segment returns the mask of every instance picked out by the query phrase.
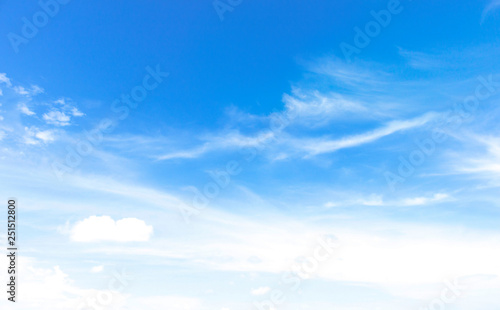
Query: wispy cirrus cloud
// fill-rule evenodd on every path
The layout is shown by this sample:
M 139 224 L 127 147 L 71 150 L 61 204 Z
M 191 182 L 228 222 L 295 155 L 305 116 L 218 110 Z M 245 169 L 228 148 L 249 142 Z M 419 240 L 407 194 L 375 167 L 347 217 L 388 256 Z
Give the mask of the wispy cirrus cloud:
M 340 86 L 352 88 L 358 88 L 361 86 L 367 91 L 377 90 L 387 86 L 392 79 L 392 75 L 379 65 L 372 62 L 358 62 L 355 64 L 348 64 L 335 57 L 332 56 L 312 61 L 305 62 L 306 68 L 313 73 L 331 78 Z
M 500 8 L 500 1 L 498 0 L 492 0 L 484 9 L 481 16 L 480 23 L 483 24 L 484 22 L 490 14 L 493 14 L 491 13 L 499 8 Z
M 241 149 L 239 148 L 259 147 L 276 137 L 272 131 L 267 131 L 259 133 L 253 136 L 242 135 L 239 131 L 232 131 L 219 135 L 213 135 L 206 138 L 208 141 L 201 146 L 188 150 L 177 151 L 157 156 L 157 160 L 166 160 L 180 158 L 186 159 L 199 157 L 209 152 L 215 151 Z
M 418 196 L 393 198 L 394 197 L 385 197 L 381 194 L 376 194 L 364 195 L 361 193 L 352 194 L 355 196 L 362 196 L 359 198 L 352 198 L 348 199 L 344 198 L 338 199 L 334 202 L 333 200 L 327 202 L 322 205 L 326 208 L 341 207 L 349 207 L 358 205 L 378 207 L 401 207 L 420 206 L 424 206 L 447 202 L 453 198 L 450 194 L 442 192 Z
M 424 70 L 434 70 L 439 68 L 443 66 L 442 57 L 441 55 L 433 55 L 417 51 L 412 51 L 406 50 L 402 48 L 399 48 L 399 54 L 404 57 L 407 61 L 408 65 L 415 69 Z
M 460 156 L 461 160 L 452 162 L 456 163 L 453 170 L 457 173 L 476 175 L 477 176 L 492 180 L 500 178 L 500 138 L 490 135 L 482 135 L 474 134 L 468 136 L 468 139 L 464 142 L 469 145 L 476 145 L 481 147 L 476 150 L 477 151 L 464 153 L 456 153 L 454 157 Z
M 389 122 L 377 129 L 363 133 L 336 139 L 331 139 L 327 136 L 317 137 L 307 137 L 296 138 L 286 133 L 286 127 L 291 127 L 300 124 L 309 124 L 313 128 L 317 127 L 321 119 L 330 120 L 332 116 L 327 114 L 334 114 L 336 118 L 339 114 L 349 112 L 368 113 L 368 110 L 359 104 L 337 98 L 331 99 L 317 95 L 313 103 L 302 101 L 290 96 L 285 96 L 287 110 L 280 115 L 284 120 L 285 126 L 277 130 L 268 129 L 253 135 L 244 135 L 236 131 L 209 137 L 204 145 L 188 150 L 176 151 L 158 156 L 159 161 L 177 158 L 197 158 L 211 151 L 253 147 L 258 149 L 262 144 L 271 147 L 279 144 L 289 148 L 292 153 L 305 152 L 307 157 L 327 153 L 331 153 L 343 149 L 350 148 L 376 141 L 386 136 L 399 132 L 423 126 L 437 118 L 438 113 L 427 113 L 421 116 L 405 120 L 394 120 Z M 289 118 L 292 113 L 293 117 Z
M 398 120 L 390 122 L 380 128 L 360 134 L 332 140 L 323 138 L 307 140 L 295 140 L 293 143 L 296 148 L 304 150 L 308 156 L 334 152 L 342 149 L 355 147 L 376 141 L 384 137 L 398 132 L 420 127 L 423 126 L 437 118 L 438 114 L 434 113 L 428 113 L 410 120 Z
M 248 136 L 235 132 L 224 135 L 214 137 L 202 146 L 191 150 L 174 152 L 156 157 L 160 160 L 165 160 L 177 158 L 196 158 L 210 151 L 238 148 L 259 147 L 264 144 L 271 146 L 278 144 L 285 146 L 291 153 L 303 152 L 306 157 L 315 156 L 320 154 L 331 153 L 348 148 L 352 148 L 376 141 L 384 137 L 403 131 L 423 126 L 437 118 L 437 113 L 429 113 L 422 116 L 407 120 L 398 120 L 390 122 L 377 129 L 359 134 L 336 139 L 331 139 L 327 137 L 309 138 L 295 138 L 280 133 L 276 133 L 271 131 L 263 132 L 253 136 Z M 287 152 L 283 148 L 281 152 Z
M 221 151 L 229 152 L 239 148 L 266 146 L 260 150 L 273 160 L 286 159 L 296 156 L 306 158 L 376 142 L 387 136 L 426 126 L 438 117 L 439 112 L 429 112 L 433 109 L 425 106 L 433 100 L 421 97 L 421 92 L 416 89 L 425 88 L 442 96 L 443 90 L 436 86 L 437 81 L 409 81 L 387 71 L 380 65 L 369 63 L 364 66 L 344 63 L 335 58 L 327 58 L 306 63 L 307 70 L 314 77 L 298 86 L 293 86 L 291 92 L 282 95 L 283 107 L 281 111 L 275 111 L 266 115 L 252 115 L 241 113 L 237 114 L 238 122 L 247 126 L 250 130 L 231 121 L 231 126 L 219 132 L 198 137 L 202 142 L 191 147 L 180 147 L 154 157 L 160 160 L 183 159 L 199 159 L 210 152 Z M 427 58 L 422 55 L 403 51 L 405 54 Z M 444 104 L 439 103 L 433 108 L 437 111 Z M 364 131 L 354 131 L 353 127 L 362 127 Z M 348 127 L 349 122 L 357 124 Z M 424 100 L 425 104 L 417 105 Z
M 318 127 L 327 125 L 331 121 L 345 117 L 356 117 L 369 114 L 369 109 L 363 103 L 337 93 L 322 93 L 316 90 L 310 91 L 294 88 L 291 95 L 287 94 L 283 95 L 284 111 L 280 113 L 282 117 L 288 117 L 291 124 L 302 124 L 309 127 Z

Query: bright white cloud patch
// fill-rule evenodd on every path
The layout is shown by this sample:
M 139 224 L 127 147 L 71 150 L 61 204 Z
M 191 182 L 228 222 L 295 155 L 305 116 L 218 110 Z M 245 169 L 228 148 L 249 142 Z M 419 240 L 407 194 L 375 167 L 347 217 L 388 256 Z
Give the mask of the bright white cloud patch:
M 408 206 L 419 205 L 424 205 L 430 203 L 440 201 L 450 197 L 449 196 L 449 195 L 442 193 L 438 193 L 431 197 L 418 197 L 406 199 L 403 202 L 403 204 Z
M 25 127 L 25 131 L 24 142 L 27 144 L 34 145 L 38 144 L 42 142 L 45 143 L 49 143 L 55 141 L 55 136 L 56 132 L 53 130 L 41 130 L 36 127 L 31 126 L 33 127 Z
M 43 141 L 44 142 L 50 142 L 55 140 L 54 136 L 54 132 L 49 130 L 45 130 L 47 131 L 40 131 L 35 134 L 35 137 Z
M 259 287 L 259 288 L 251 290 L 251 294 L 254 295 L 263 295 L 269 292 L 270 291 L 270 287 Z
M 111 241 L 118 242 L 144 241 L 148 241 L 153 233 L 153 226 L 147 225 L 144 221 L 134 218 L 126 218 L 116 221 L 108 216 L 92 216 L 88 218 L 76 223 L 71 230 L 71 240 L 78 242 Z
M 99 265 L 101 266 L 95 266 L 91 268 L 91 272 L 94 273 L 98 273 L 103 271 L 104 267 L 105 266 Z

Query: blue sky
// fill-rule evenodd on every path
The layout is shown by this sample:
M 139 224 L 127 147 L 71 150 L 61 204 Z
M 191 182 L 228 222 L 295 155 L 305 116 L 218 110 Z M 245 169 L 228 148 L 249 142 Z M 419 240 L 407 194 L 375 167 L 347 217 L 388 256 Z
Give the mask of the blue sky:
M 64 1 L 0 3 L 0 193 L 19 199 L 20 265 L 19 303 L 15 307 L 2 298 L 1 309 L 171 309 L 176 310 L 295 309 L 467 309 L 498 310 L 499 260 L 500 115 L 499 2 L 361 1 L 248 1 L 150 2 L 123 1 L 119 3 Z

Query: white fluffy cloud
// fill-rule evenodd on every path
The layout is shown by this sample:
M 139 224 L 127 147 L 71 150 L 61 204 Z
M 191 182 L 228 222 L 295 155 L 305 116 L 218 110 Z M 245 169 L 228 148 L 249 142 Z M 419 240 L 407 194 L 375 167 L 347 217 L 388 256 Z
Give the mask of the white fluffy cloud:
M 73 105 L 62 98 L 54 101 L 55 106 L 51 108 L 53 109 L 43 115 L 43 119 L 49 124 L 60 126 L 67 126 L 71 124 L 71 117 L 80 117 L 86 115 L 80 111 Z
M 36 85 L 32 85 L 30 89 L 27 89 L 22 86 L 14 86 L 13 89 L 17 94 L 30 97 L 44 92 L 44 90 L 40 87 Z
M 10 86 L 11 85 L 11 81 L 10 80 L 6 75 L 5 73 L 0 73 L 0 83 L 4 83 L 8 85 L 6 86 Z
M 128 309 L 132 310 L 147 309 L 155 310 L 164 309 L 167 304 L 169 309 L 176 310 L 196 310 L 201 309 L 201 302 L 195 298 L 180 296 L 159 296 L 137 297 L 130 296 L 130 288 L 125 285 L 123 293 L 106 287 L 98 289 L 80 287 L 76 285 L 74 279 L 58 266 L 46 267 L 40 267 L 40 262 L 30 257 L 20 257 L 18 262 L 19 268 L 22 272 L 22 278 L 18 285 L 18 299 L 14 305 L 5 298 L 0 299 L 0 310 L 28 310 L 35 309 L 42 310 L 95 309 L 107 309 L 111 310 Z M 114 277 L 114 273 L 102 275 L 108 284 Z M 2 255 L 0 259 L 1 266 L 6 266 L 7 262 L 6 256 Z M 99 296 L 107 296 L 111 298 L 105 302 L 99 302 Z
M 20 103 L 18 107 L 21 112 L 22 113 L 29 116 L 34 115 L 35 113 L 29 109 L 25 103 Z
M 63 112 L 59 111 L 50 111 L 50 112 L 43 114 L 43 118 L 47 123 L 59 126 L 66 126 L 70 125 L 70 121 L 71 117 Z
M 87 295 L 96 296 L 99 290 L 85 289 L 75 286 L 72 279 L 58 266 L 44 267 L 39 267 L 39 262 L 32 258 L 20 256 L 18 262 L 19 270 L 22 270 L 23 276 L 18 285 L 19 292 L 18 299 L 13 307 L 5 297 L 0 300 L 0 309 L 12 310 L 17 309 L 27 310 L 28 309 L 52 310 L 75 309 L 79 302 Z M 2 255 L 0 262 L 2 265 L 6 265 L 7 261 Z
M 55 136 L 56 132 L 53 130 L 41 130 L 37 128 L 32 126 L 33 127 L 25 127 L 25 131 L 24 142 L 27 144 L 36 145 L 34 144 L 39 144 L 40 142 L 47 143 L 53 142 L 55 140 Z
M 90 217 L 81 221 L 76 223 L 71 230 L 71 240 L 78 242 L 111 241 L 118 242 L 144 241 L 148 241 L 153 233 L 153 226 L 147 225 L 144 221 L 134 218 L 126 218 L 116 221 L 108 216 L 90 216 Z

